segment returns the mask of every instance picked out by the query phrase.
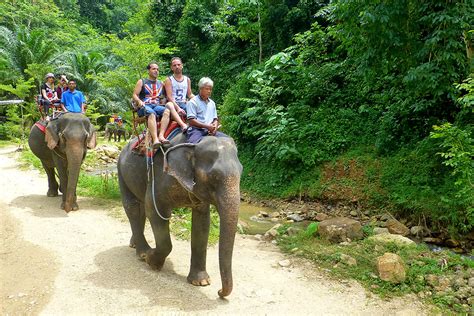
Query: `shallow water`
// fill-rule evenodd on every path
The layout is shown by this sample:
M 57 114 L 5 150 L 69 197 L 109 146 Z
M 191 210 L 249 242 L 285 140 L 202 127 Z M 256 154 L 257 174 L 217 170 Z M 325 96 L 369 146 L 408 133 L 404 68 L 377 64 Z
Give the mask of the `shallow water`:
M 239 212 L 239 219 L 248 225 L 244 228 L 244 233 L 252 235 L 259 234 L 263 234 L 281 221 L 274 222 L 269 219 L 267 220 L 257 220 L 257 216 L 260 211 L 264 211 L 269 214 L 276 211 L 270 208 L 247 203 L 245 202 L 241 202 Z

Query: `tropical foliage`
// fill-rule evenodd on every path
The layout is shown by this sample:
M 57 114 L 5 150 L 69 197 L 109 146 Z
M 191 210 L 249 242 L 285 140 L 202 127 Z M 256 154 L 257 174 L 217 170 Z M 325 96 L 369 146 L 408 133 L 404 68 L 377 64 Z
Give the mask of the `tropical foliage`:
M 23 106 L 32 121 L 36 115 L 32 99 L 46 72 L 63 73 L 78 80 L 78 88 L 85 92 L 97 115 L 106 115 L 112 111 L 127 112 L 129 99 L 136 80 L 144 75 L 145 65 L 152 60 L 158 61 L 163 76 L 168 72 L 168 61 L 174 54 L 183 58 L 186 73 L 192 78 L 194 91 L 200 77 L 209 76 L 216 82 L 213 97 L 217 101 L 224 130 L 236 139 L 244 166 L 243 188 L 263 196 L 356 201 L 365 207 L 386 208 L 413 216 L 427 218 L 433 224 L 450 228 L 452 232 L 467 232 L 474 228 L 473 147 L 474 76 L 474 8 L 470 1 L 425 1 L 261 0 L 95 1 L 85 0 L 14 0 L 0 3 L 0 98 L 22 97 L 29 102 Z M 8 118 L 7 126 L 13 127 L 20 113 L 20 108 L 0 109 Z

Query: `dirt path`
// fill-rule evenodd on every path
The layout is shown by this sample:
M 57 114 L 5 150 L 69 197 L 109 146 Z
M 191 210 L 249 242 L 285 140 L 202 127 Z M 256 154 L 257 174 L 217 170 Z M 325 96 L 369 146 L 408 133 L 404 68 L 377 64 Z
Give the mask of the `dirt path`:
M 220 287 L 217 247 L 211 247 L 208 252 L 208 271 L 213 282 L 209 287 L 196 287 L 186 283 L 190 257 L 190 246 L 188 242 L 173 240 L 173 250 L 161 272 L 153 271 L 144 263 L 137 260 L 133 250 L 128 247 L 130 233 L 129 224 L 110 216 L 110 212 L 91 198 L 79 198 L 80 211 L 67 214 L 59 208 L 60 198 L 46 198 L 47 180 L 36 171 L 19 171 L 13 147 L 0 149 L 0 255 L 1 261 L 0 284 L 0 315 L 30 314 L 59 315 L 99 314 L 104 315 L 157 314 L 266 315 L 342 314 L 419 315 L 427 312 L 414 298 L 399 299 L 388 302 L 370 296 L 356 283 L 345 284 L 327 279 L 307 262 L 296 260 L 291 268 L 281 268 L 277 263 L 285 258 L 273 245 L 256 241 L 247 236 L 237 235 L 234 256 L 234 290 L 227 300 L 218 299 L 217 292 Z M 149 230 L 147 239 L 152 240 Z

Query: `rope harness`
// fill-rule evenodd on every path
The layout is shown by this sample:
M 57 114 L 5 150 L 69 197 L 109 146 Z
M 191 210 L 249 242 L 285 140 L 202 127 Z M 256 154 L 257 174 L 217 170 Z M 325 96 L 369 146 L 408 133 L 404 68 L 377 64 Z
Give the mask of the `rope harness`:
M 152 187 L 152 194 L 153 206 L 155 211 L 160 218 L 165 221 L 169 221 L 171 217 L 164 217 L 160 212 L 156 204 L 156 200 L 154 192 L 155 192 L 155 185 L 154 162 L 154 158 L 155 154 L 153 151 L 153 147 L 149 146 L 149 142 L 147 142 L 146 152 L 147 166 L 148 181 L 152 180 L 151 181 Z M 189 146 L 194 147 L 194 144 L 180 144 L 170 148 L 165 152 L 162 146 L 159 147 L 163 155 L 163 169 L 165 173 L 168 167 L 167 158 L 167 154 L 171 151 L 180 147 Z M 202 201 L 191 192 L 188 190 L 186 190 L 188 194 L 189 199 L 191 202 L 192 206 L 198 205 Z

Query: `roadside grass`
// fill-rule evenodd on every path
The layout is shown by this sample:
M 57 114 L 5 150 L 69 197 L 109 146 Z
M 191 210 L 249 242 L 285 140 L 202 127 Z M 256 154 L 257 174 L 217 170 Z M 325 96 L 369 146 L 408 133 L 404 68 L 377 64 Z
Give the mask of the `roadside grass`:
M 9 146 L 17 146 L 19 145 L 19 141 L 5 140 L 0 140 L 0 148 L 6 147 Z
M 450 276 L 457 275 L 461 270 L 474 269 L 474 261 L 448 251 L 434 252 L 424 245 L 400 246 L 393 243 L 387 244 L 382 244 L 366 239 L 345 245 L 337 244 L 332 244 L 316 236 L 317 226 L 310 224 L 306 229 L 299 232 L 295 235 L 290 236 L 285 234 L 290 225 L 284 225 L 279 230 L 278 244 L 281 250 L 292 255 L 308 259 L 321 269 L 336 279 L 355 279 L 368 290 L 384 298 L 389 298 L 406 294 L 413 293 L 430 303 L 439 307 L 443 313 L 468 313 L 461 305 L 456 303 L 453 293 L 444 293 L 440 294 L 433 290 L 425 277 L 430 274 L 438 276 Z M 404 260 L 406 269 L 406 280 L 399 284 L 395 284 L 381 280 L 377 275 L 376 258 L 387 252 L 396 253 Z M 343 258 L 345 254 L 357 260 L 357 265 L 346 264 Z M 370 234 L 370 228 L 365 228 L 364 232 Z
M 173 235 L 177 238 L 183 240 L 191 240 L 192 213 L 190 209 L 186 208 L 179 208 L 173 210 L 173 216 L 170 222 L 170 229 Z M 214 245 L 218 243 L 219 237 L 219 216 L 216 209 L 211 205 L 210 222 L 209 245 Z
M 20 169 L 24 170 L 28 169 L 32 167 L 40 171 L 40 173 L 45 173 L 40 160 L 33 154 L 29 148 L 30 147 L 25 147 L 21 152 L 20 156 L 19 154 Z

